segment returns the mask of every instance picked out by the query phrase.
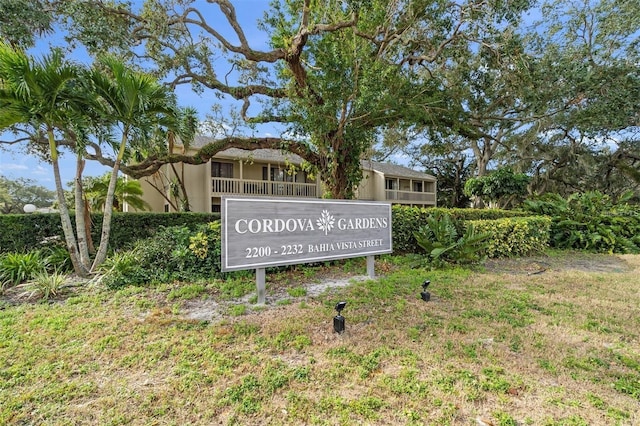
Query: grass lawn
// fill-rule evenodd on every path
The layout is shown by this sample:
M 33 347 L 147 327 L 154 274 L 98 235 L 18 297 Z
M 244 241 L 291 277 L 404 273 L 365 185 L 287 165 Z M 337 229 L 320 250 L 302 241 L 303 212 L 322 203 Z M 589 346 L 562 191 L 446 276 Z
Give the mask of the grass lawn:
M 430 271 L 412 266 L 406 258 L 392 257 L 376 260 L 380 279 L 355 282 L 314 297 L 304 288 L 331 277 L 365 274 L 364 263 L 353 262 L 268 275 L 267 290 L 285 295 L 279 301 L 260 308 L 250 303 L 227 305 L 221 319 L 207 321 L 185 318 L 184 311 L 194 304 L 215 306 L 230 297 L 218 283 L 171 284 L 152 288 L 129 287 L 116 292 L 94 286 L 74 289 L 56 301 L 45 303 L 19 302 L 0 295 L 0 424 L 69 425 L 210 425 L 215 424 L 264 425 L 477 425 L 479 417 L 494 425 L 640 425 L 640 256 L 606 256 L 560 253 L 544 258 L 491 262 L 482 268 Z M 333 332 L 334 305 L 345 300 L 346 333 L 339 335 Z M 430 278 L 430 302 L 420 300 L 421 282 Z M 237 286 L 253 292 L 251 276 Z

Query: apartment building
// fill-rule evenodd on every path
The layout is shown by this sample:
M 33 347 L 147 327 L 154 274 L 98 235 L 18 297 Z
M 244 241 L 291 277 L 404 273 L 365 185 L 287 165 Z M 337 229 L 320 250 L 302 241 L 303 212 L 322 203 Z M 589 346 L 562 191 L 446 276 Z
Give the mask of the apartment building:
M 250 151 L 235 148 L 231 148 L 220 152 L 206 164 L 196 165 L 176 164 L 172 166 L 166 165 L 157 175 L 140 179 L 144 192 L 144 198 L 155 212 L 166 212 L 175 210 L 170 183 L 176 174 L 180 176 L 186 187 L 191 211 L 202 212 L 220 212 L 221 196 L 232 195 L 270 197 L 321 198 L 324 192 L 322 183 L 317 176 L 313 176 L 302 170 L 303 159 L 296 155 L 271 149 L 261 149 Z M 363 179 L 357 189 L 357 200 L 388 201 L 392 203 L 423 206 L 436 206 L 436 177 L 399 165 L 362 160 Z M 210 142 L 208 138 L 199 136 L 194 142 L 193 149 Z

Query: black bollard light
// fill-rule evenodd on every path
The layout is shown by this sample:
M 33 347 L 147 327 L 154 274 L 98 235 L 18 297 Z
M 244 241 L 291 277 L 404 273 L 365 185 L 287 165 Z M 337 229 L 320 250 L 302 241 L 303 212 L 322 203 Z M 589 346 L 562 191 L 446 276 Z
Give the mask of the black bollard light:
M 427 287 L 430 285 L 430 281 L 429 280 L 425 280 L 422 285 L 423 290 L 420 294 L 423 301 L 428 302 L 430 299 L 430 292 L 426 291 Z
M 336 304 L 335 308 L 337 312 L 337 314 L 333 319 L 334 331 L 340 334 L 344 332 L 345 330 L 345 319 L 341 314 L 342 310 L 346 307 L 346 302 L 340 302 Z

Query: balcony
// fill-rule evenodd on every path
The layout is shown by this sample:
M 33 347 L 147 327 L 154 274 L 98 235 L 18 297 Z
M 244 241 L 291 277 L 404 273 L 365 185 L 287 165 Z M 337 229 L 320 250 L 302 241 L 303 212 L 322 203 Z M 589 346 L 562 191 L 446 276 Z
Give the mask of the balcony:
M 436 205 L 436 194 L 431 192 L 419 192 L 396 190 L 385 190 L 386 201 L 396 202 L 402 204 L 415 204 Z
M 314 183 L 304 183 L 272 181 L 225 178 L 214 177 L 212 180 L 212 196 L 233 195 L 268 196 L 310 198 L 317 198 L 317 185 Z

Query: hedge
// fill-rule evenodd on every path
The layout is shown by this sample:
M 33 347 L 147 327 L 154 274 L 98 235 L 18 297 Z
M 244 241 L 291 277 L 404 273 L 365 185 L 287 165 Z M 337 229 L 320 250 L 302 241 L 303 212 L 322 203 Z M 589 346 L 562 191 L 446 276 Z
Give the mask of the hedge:
M 528 217 L 523 217 L 503 218 L 492 220 L 473 220 L 465 222 L 474 225 L 475 230 L 480 233 L 489 232 L 491 235 L 486 253 L 489 258 L 522 256 L 543 251 L 549 247 L 550 230 L 552 221 L 550 217 L 542 216 L 532 216 Z
M 219 213 L 114 213 L 112 220 L 109 242 L 109 248 L 118 248 L 129 247 L 138 240 L 150 237 L 160 226 L 186 226 L 191 229 L 195 229 L 198 225 L 220 219 Z M 28 214 L 0 215 L 0 253 L 9 252 L 25 252 L 38 248 L 41 242 L 52 237 L 59 237 L 64 239 L 59 213 L 53 213 L 41 214 Z M 102 214 L 92 214 L 92 238 L 95 244 L 99 244 L 102 222 Z M 75 230 L 75 221 L 72 216 L 72 222 Z
M 527 213 L 509 210 L 491 209 L 455 209 L 392 206 L 393 246 L 395 253 L 418 253 L 422 252 L 412 233 L 425 222 L 427 217 L 438 212 L 446 213 L 464 226 L 465 221 L 472 221 L 480 232 L 487 230 L 496 235 L 490 246 L 489 257 L 522 255 L 528 252 L 544 250 L 549 232 L 550 219 L 542 217 L 531 217 L 523 218 Z M 196 229 L 198 225 L 211 222 L 220 218 L 219 214 L 195 213 L 114 213 L 109 244 L 110 248 L 129 248 L 138 240 L 150 237 L 162 226 L 186 226 L 190 229 Z M 57 236 L 63 238 L 59 214 L 38 214 L 0 215 L 0 252 L 25 252 L 37 248 L 45 239 Z M 97 246 L 101 230 L 102 214 L 94 214 L 92 218 L 92 237 Z
M 513 210 L 491 209 L 433 208 L 412 207 L 408 206 L 394 205 L 392 209 L 393 245 L 394 252 L 405 253 L 418 253 L 422 251 L 415 240 L 413 233 L 415 230 L 426 223 L 426 218 L 437 213 L 447 214 L 451 216 L 454 221 L 462 224 L 468 220 L 490 220 L 515 217 L 525 217 L 532 214 Z M 460 233 L 464 232 L 464 229 L 459 229 Z

